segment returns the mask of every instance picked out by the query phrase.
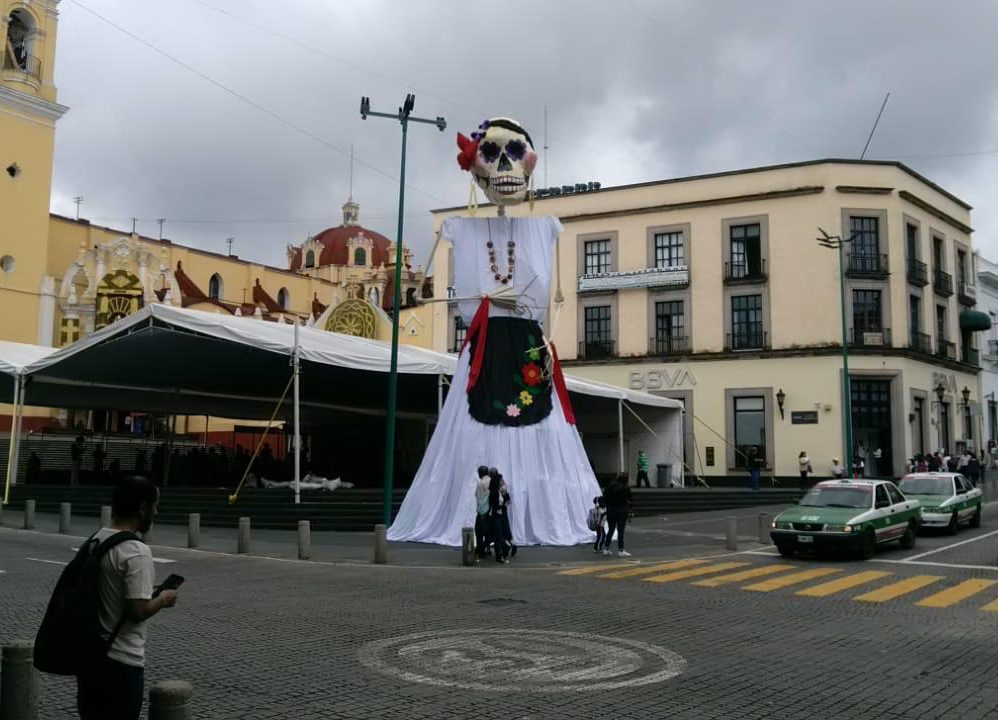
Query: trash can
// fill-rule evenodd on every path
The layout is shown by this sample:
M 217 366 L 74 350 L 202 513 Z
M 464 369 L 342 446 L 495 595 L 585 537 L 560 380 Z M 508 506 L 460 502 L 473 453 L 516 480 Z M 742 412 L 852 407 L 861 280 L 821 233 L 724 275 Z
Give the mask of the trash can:
M 671 465 L 667 464 L 657 464 L 656 467 L 657 472 L 656 475 L 656 486 L 659 488 L 667 488 L 671 487 Z

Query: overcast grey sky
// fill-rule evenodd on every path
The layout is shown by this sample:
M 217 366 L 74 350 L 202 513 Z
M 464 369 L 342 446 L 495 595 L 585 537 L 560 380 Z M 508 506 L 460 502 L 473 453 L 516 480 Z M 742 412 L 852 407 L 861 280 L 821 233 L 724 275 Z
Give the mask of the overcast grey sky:
M 165 236 L 177 242 L 223 252 L 227 235 L 236 237 L 234 252 L 245 258 L 285 266 L 285 246 L 340 222 L 340 207 L 349 193 L 350 147 L 356 154 L 353 188 L 364 225 L 394 238 L 398 197 L 399 125 L 388 120 L 359 118 L 359 99 L 368 94 L 373 109 L 393 112 L 409 91 L 416 94 L 415 115 L 447 118 L 444 134 L 429 125 L 409 126 L 405 238 L 424 265 L 430 242 L 430 209 L 466 201 L 469 177 L 456 167 L 455 131 L 471 132 L 486 116 L 507 115 L 521 120 L 540 147 L 544 142 L 544 107 L 548 106 L 547 165 L 538 163 L 539 186 L 599 179 L 605 186 L 824 157 L 858 157 L 886 92 L 892 95 L 867 157 L 901 160 L 973 205 L 976 247 L 998 260 L 998 42 L 998 3 L 981 0 L 836 0 L 575 0 L 282 0 L 61 0 L 56 77 L 60 101 L 71 109 L 58 124 L 52 210 L 72 217 L 74 195 L 85 196 L 81 217 L 126 230 L 138 216 L 140 233 L 157 236 L 155 218 L 166 217 Z

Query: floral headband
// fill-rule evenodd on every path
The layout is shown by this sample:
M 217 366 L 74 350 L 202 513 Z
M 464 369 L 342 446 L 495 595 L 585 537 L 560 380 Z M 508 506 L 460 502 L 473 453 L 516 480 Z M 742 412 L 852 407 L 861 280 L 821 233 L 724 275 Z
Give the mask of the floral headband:
M 487 131 L 490 126 L 489 120 L 485 120 L 479 126 L 477 131 L 471 133 L 471 137 L 469 138 L 461 133 L 457 134 L 457 145 L 461 151 L 457 157 L 458 163 L 462 170 L 469 171 L 474 164 L 480 141 L 484 138 Z

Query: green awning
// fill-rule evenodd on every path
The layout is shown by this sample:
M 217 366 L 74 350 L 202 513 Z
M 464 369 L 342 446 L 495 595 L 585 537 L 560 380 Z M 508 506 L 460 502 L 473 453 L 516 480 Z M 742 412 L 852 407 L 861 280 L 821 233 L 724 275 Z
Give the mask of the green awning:
M 961 330 L 970 331 L 987 331 L 991 329 L 992 323 L 989 314 L 982 312 L 968 309 L 962 311 L 959 315 L 959 323 Z

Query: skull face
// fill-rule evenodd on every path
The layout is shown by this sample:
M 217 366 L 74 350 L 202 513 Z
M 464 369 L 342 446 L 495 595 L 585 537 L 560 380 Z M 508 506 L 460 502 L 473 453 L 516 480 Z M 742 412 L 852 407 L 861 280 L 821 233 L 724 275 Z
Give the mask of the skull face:
M 475 162 L 471 169 L 476 182 L 490 201 L 498 205 L 514 205 L 523 202 L 527 196 L 530 178 L 538 158 L 529 136 L 516 121 L 508 118 L 494 118 L 483 123 L 479 132 L 472 135 L 479 143 Z

